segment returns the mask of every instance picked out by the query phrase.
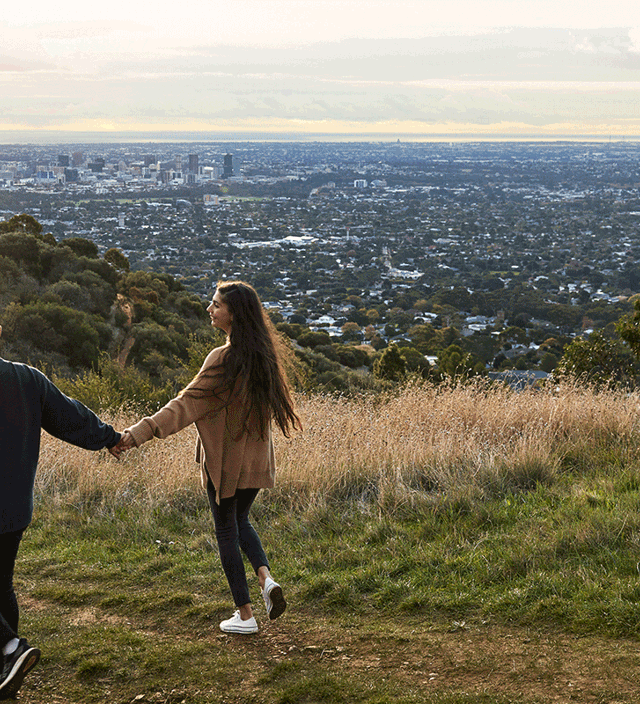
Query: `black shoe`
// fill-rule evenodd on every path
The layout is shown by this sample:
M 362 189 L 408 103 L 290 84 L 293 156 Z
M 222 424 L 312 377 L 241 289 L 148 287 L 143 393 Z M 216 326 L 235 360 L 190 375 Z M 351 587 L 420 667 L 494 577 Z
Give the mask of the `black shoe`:
M 31 647 L 25 639 L 20 639 L 17 649 L 12 653 L 4 657 L 4 665 L 0 682 L 0 699 L 6 699 L 16 697 L 25 676 L 38 662 L 41 654 L 39 649 Z

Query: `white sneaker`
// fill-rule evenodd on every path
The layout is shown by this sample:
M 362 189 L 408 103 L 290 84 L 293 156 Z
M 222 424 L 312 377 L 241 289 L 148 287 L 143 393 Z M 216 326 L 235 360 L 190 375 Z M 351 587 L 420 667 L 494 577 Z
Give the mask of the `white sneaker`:
M 284 613 L 286 606 L 286 602 L 283 595 L 282 589 L 279 584 L 274 581 L 271 577 L 267 577 L 264 588 L 262 590 L 262 595 L 265 603 L 267 614 L 270 620 L 274 620 Z
M 223 621 L 220 624 L 220 629 L 224 632 L 229 633 L 250 634 L 258 632 L 258 626 L 254 617 L 247 620 L 242 620 L 238 609 L 231 618 Z

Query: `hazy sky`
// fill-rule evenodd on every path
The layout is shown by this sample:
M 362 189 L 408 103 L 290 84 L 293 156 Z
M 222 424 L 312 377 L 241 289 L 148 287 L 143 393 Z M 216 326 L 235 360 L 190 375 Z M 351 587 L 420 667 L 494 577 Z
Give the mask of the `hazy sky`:
M 253 133 L 257 132 L 413 135 L 421 137 L 461 134 L 526 136 L 591 135 L 611 136 L 640 135 L 640 3 L 636 0 L 448 0 L 227 0 L 192 0 L 185 2 L 114 0 L 99 3 L 23 1 L 4 6 L 0 19 L 0 140 L 15 130 L 115 131 L 205 131 L 210 138 L 217 132 Z

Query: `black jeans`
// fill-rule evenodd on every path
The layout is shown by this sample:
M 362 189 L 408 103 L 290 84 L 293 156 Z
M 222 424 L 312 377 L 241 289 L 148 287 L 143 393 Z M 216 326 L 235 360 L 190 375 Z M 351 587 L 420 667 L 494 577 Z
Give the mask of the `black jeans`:
M 7 644 L 10 640 L 17 637 L 19 617 L 19 609 L 13 585 L 14 566 L 24 529 L 18 531 L 0 534 L 0 648 Z
M 216 537 L 222 565 L 229 584 L 235 605 L 239 607 L 250 603 L 250 599 L 244 563 L 240 550 L 246 555 L 255 572 L 262 566 L 270 567 L 259 537 L 249 520 L 248 513 L 260 489 L 238 489 L 233 497 L 221 499 L 219 505 L 216 501 L 216 490 L 209 479 L 207 487 L 207 493 L 214 520 Z

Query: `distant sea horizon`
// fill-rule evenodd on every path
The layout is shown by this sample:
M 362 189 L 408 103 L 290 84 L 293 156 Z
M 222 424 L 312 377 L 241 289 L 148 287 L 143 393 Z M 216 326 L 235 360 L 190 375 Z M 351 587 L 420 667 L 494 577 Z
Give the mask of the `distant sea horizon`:
M 640 142 L 640 135 L 559 135 L 525 134 L 517 136 L 497 133 L 493 134 L 462 133 L 452 134 L 427 134 L 401 133 L 394 135 L 386 133 L 363 133 L 359 134 L 335 133 L 281 133 L 259 132 L 251 133 L 172 131 L 144 132 L 119 131 L 107 132 L 73 132 L 48 130 L 0 131 L 0 146 L 75 144 L 161 143 L 200 143 L 223 142 L 245 143 L 256 142 L 308 142 L 339 143 L 358 142 L 416 143 L 465 142 L 533 142 L 549 143 L 562 142 Z

